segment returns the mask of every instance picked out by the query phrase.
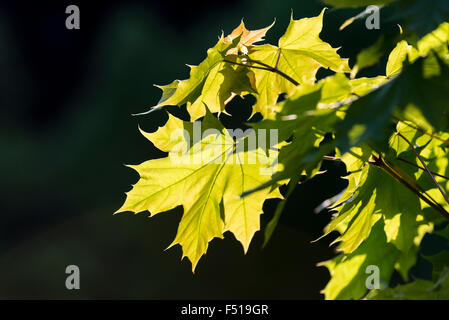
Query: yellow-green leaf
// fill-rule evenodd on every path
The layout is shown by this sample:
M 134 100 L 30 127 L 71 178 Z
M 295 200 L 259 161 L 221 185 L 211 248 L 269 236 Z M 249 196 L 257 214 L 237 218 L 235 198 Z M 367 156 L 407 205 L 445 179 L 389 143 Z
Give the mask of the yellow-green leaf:
M 318 16 L 310 18 L 305 18 L 298 20 L 292 18 L 286 32 L 279 40 L 278 47 L 271 45 L 256 46 L 249 49 L 248 55 L 251 60 L 261 62 L 272 67 L 274 67 L 283 72 L 296 81 L 301 84 L 312 83 L 316 80 L 315 76 L 320 67 L 329 68 L 337 72 L 351 72 L 348 63 L 348 59 L 343 59 L 338 55 L 337 50 L 319 38 L 319 34 L 322 32 L 324 9 Z M 253 108 L 253 112 L 260 112 L 265 118 L 272 112 L 272 108 L 276 102 L 281 93 L 289 93 L 294 89 L 295 85 L 277 73 L 269 72 L 263 70 L 253 69 L 255 76 L 255 86 L 257 93 L 257 101 Z
M 246 252 L 254 234 L 260 227 L 260 216 L 264 200 L 281 196 L 278 190 L 266 188 L 243 198 L 239 196 L 244 192 L 264 183 L 271 178 L 271 170 L 268 168 L 277 155 L 273 150 L 268 156 L 266 151 L 259 148 L 240 150 L 227 130 L 217 124 L 215 119 L 209 112 L 203 122 L 215 122 L 215 129 L 204 130 L 202 141 L 190 146 L 185 132 L 178 133 L 178 145 L 173 146 L 167 138 L 168 131 L 163 128 L 152 134 L 144 134 L 156 145 L 170 152 L 169 157 L 147 161 L 137 166 L 129 166 L 139 173 L 140 179 L 127 194 L 125 204 L 116 212 L 131 211 L 136 213 L 148 210 L 152 216 L 160 212 L 168 211 L 182 204 L 184 211 L 175 240 L 171 245 L 180 244 L 183 250 L 183 256 L 187 256 L 192 263 L 192 269 L 194 270 L 201 256 L 206 253 L 209 242 L 214 238 L 222 238 L 225 231 L 231 231 L 241 243 Z M 172 128 L 181 128 L 180 120 L 170 116 L 168 125 Z M 193 130 L 200 123 L 196 122 Z M 188 123 L 183 125 L 188 128 Z

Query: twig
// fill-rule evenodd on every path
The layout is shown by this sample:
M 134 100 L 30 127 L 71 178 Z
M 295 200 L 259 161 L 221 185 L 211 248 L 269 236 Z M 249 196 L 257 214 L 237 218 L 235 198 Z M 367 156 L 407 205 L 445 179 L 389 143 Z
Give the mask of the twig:
M 280 49 L 279 51 L 276 64 L 275 67 L 273 67 L 269 65 L 259 61 L 250 59 L 251 58 L 247 58 L 249 62 L 261 65 L 266 67 L 270 69 L 269 70 L 282 76 L 292 83 L 296 86 L 300 85 L 299 84 L 298 82 L 283 72 L 277 68 L 277 64 L 279 60 L 280 54 Z
M 425 171 L 426 169 L 405 159 L 398 157 L 397 159 L 404 162 L 409 164 L 415 167 Z M 438 176 L 447 180 L 449 180 L 449 178 L 443 175 L 437 173 L 433 171 L 430 171 L 433 175 Z
M 373 155 L 374 161 L 368 161 L 369 164 L 375 166 L 379 168 L 391 176 L 410 190 L 426 203 L 437 211 L 445 218 L 449 220 L 449 213 L 438 203 L 417 183 L 402 170 L 399 170 L 406 176 L 405 178 L 388 164 L 381 156 L 375 157 L 377 156 Z M 330 156 L 323 156 L 323 160 L 336 161 L 342 161 L 341 158 Z
M 394 164 L 390 163 L 384 159 L 385 164 L 391 168 L 396 174 L 400 176 L 406 180 L 413 186 L 416 188 L 429 199 L 438 206 L 442 207 L 441 206 L 438 202 L 429 195 L 418 183 L 403 170 L 401 168 Z
M 337 157 L 329 156 L 323 156 L 323 160 L 337 161 L 341 161 L 341 159 Z
M 447 203 L 449 204 L 449 200 L 447 196 L 438 183 L 435 179 L 431 172 L 426 165 L 419 154 L 416 150 L 411 142 L 400 133 L 398 131 L 396 134 L 402 138 L 403 140 L 407 142 L 415 154 L 418 158 L 421 163 L 424 167 L 428 174 L 430 176 L 434 183 L 440 191 Z
M 236 62 L 227 60 L 222 61 L 237 65 L 245 66 L 251 68 L 259 69 L 269 71 L 278 74 L 286 79 L 296 86 L 300 85 L 299 84 L 298 82 L 283 72 L 276 68 L 262 62 L 254 60 L 252 60 L 248 58 L 248 62 L 261 65 L 262 67 L 246 64 Z
M 370 164 L 378 167 L 394 178 L 414 193 L 421 199 L 425 202 L 430 206 L 436 210 L 445 218 L 449 220 L 449 213 L 440 205 L 431 201 L 411 185 L 396 172 L 388 166 L 380 156 L 379 157 L 373 156 L 375 160 L 369 162 Z

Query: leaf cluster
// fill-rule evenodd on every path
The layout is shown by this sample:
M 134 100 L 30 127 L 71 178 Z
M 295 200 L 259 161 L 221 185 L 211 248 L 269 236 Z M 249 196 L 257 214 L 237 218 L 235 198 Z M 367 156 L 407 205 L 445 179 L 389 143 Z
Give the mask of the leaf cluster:
M 340 235 L 334 242 L 340 254 L 333 259 L 322 263 L 330 271 L 331 279 L 323 291 L 327 299 L 387 298 L 391 297 L 414 298 L 420 297 L 441 298 L 448 296 L 447 271 L 449 257 L 445 251 L 429 258 L 434 264 L 433 281 L 414 279 L 410 272 L 421 254 L 421 245 L 427 234 L 433 234 L 449 217 L 448 183 L 449 107 L 449 23 L 443 22 L 447 14 L 445 2 L 437 2 L 441 17 L 435 17 L 436 28 L 411 37 L 406 32 L 389 53 L 384 73 L 374 77 L 357 77 L 358 71 L 375 63 L 385 53 L 381 41 L 359 55 L 351 69 L 348 59 L 340 56 L 338 50 L 320 38 L 325 10 L 315 17 L 296 20 L 292 17 L 285 33 L 276 44 L 260 44 L 271 26 L 257 30 L 248 30 L 243 22 L 227 36 L 222 35 L 198 66 L 191 66 L 190 77 L 161 86 L 162 96 L 159 102 L 146 113 L 174 105 L 187 108 L 191 121 L 184 121 L 171 114 L 165 125 L 153 133 L 142 132 L 157 148 L 168 153 L 167 157 L 152 160 L 130 167 L 138 172 L 140 179 L 127 194 L 126 201 L 117 212 L 130 211 L 136 213 L 148 210 L 152 216 L 182 205 L 184 212 L 172 245 L 179 244 L 194 269 L 213 238 L 222 238 L 226 231 L 232 232 L 246 253 L 255 232 L 260 229 L 260 216 L 264 201 L 271 198 L 282 198 L 273 218 L 265 230 L 265 244 L 273 233 L 287 199 L 299 181 L 303 183 L 321 173 L 322 161 L 340 161 L 346 165 L 348 185 L 338 198 L 331 201 L 329 209 L 335 213 L 323 236 L 336 231 Z M 220 113 L 226 113 L 226 105 L 237 96 L 243 96 L 254 95 L 253 114 L 260 113 L 263 120 L 251 124 L 250 134 L 234 135 L 220 122 Z M 371 265 L 379 266 L 382 289 L 368 291 L 365 285 L 366 268 Z M 329 4 L 341 7 L 357 7 L 365 5 L 364 1 L 328 0 Z M 317 81 L 317 73 L 320 68 L 330 69 L 331 75 Z M 394 288 L 389 285 L 394 274 L 398 274 L 403 284 Z M 409 8 L 413 20 L 421 1 L 417 0 Z M 378 1 L 377 5 L 395 5 L 396 0 Z M 410 21 L 405 27 L 412 32 L 419 26 Z M 288 183 L 288 191 L 282 196 L 278 187 Z M 182 134 L 173 140 L 173 133 L 180 130 Z M 448 236 L 447 232 L 439 232 L 443 238 Z

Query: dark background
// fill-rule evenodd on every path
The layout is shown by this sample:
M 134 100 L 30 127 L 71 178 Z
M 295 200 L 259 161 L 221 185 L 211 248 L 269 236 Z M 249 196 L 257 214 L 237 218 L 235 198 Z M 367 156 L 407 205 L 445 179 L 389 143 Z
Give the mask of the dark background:
M 202 258 L 193 276 L 187 259 L 180 262 L 181 249 L 177 247 L 164 251 L 174 238 L 182 212 L 179 208 L 148 220 L 148 213 L 111 215 L 120 207 L 131 184 L 137 181 L 137 175 L 122 164 L 134 164 L 163 155 L 137 131 L 138 123 L 147 131 L 153 131 L 167 119 L 164 110 L 140 117 L 131 117 L 132 113 L 144 112 L 158 101 L 161 92 L 152 84 L 166 84 L 175 79 L 187 79 L 189 70 L 184 64 L 198 64 L 223 30 L 226 35 L 244 18 L 249 29 L 267 27 L 276 17 L 276 24 L 268 33 L 267 40 L 275 45 L 287 26 L 293 9 L 295 19 L 319 15 L 323 4 L 311 1 L 229 1 L 78 1 L 0 2 L 0 243 L 0 298 L 87 298 L 212 299 L 216 298 L 321 299 L 320 291 L 329 279 L 328 271 L 315 265 L 334 256 L 333 248 L 329 248 L 330 238 L 314 243 L 309 242 L 319 237 L 330 216 L 329 212 L 313 213 L 315 206 L 344 189 L 344 168 L 334 164 L 326 164 L 327 173 L 298 187 L 287 205 L 279 225 L 268 246 L 261 251 L 262 233 L 258 231 L 247 256 L 231 234 L 227 233 L 224 240 L 213 239 L 206 256 Z M 351 58 L 351 66 L 357 52 L 375 41 L 381 31 L 368 30 L 359 21 L 339 33 L 338 26 L 358 10 L 329 10 L 325 16 L 325 27 L 321 36 L 335 47 L 341 46 L 340 55 Z M 245 121 L 249 111 L 247 102 L 236 99 L 226 108 L 234 117 L 225 119 L 230 126 L 237 126 Z M 65 29 L 65 7 L 70 4 L 78 4 L 81 14 L 81 30 Z M 65 287 L 65 267 L 71 264 L 79 266 L 81 273 L 81 289 L 69 291 Z M 262 225 L 266 225 L 273 213 L 277 200 L 266 202 Z M 380 64 L 367 70 L 366 74 L 382 73 L 384 67 Z

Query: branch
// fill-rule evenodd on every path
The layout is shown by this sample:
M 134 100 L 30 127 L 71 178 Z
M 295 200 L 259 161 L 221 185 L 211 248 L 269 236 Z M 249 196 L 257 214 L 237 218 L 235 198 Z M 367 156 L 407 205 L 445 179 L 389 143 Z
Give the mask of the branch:
M 423 194 L 430 200 L 438 206 L 442 208 L 442 206 L 425 191 L 418 183 L 403 170 L 398 166 L 394 164 L 387 162 L 389 161 L 384 160 L 385 164 L 391 168 L 396 174 L 400 176 L 406 180 L 419 191 Z
M 279 60 L 280 54 L 280 49 L 279 51 L 275 67 L 273 67 L 260 61 L 254 60 L 247 58 L 249 62 L 261 65 L 269 69 L 269 71 L 276 73 L 280 75 L 289 81 L 296 86 L 300 85 L 299 84 L 298 82 L 283 72 L 278 69 L 277 68 L 277 64 Z
M 399 160 L 411 165 L 415 167 L 425 171 L 426 169 L 405 159 L 398 157 L 397 160 Z M 437 173 L 433 171 L 430 171 L 433 175 L 438 176 L 447 180 L 449 180 L 449 178 L 443 175 Z
M 396 172 L 388 166 L 380 156 L 379 157 L 373 156 L 376 161 L 370 161 L 369 163 L 378 167 L 394 178 L 414 193 L 421 199 L 441 214 L 445 218 L 449 221 L 449 213 L 440 205 L 431 201 L 420 192 L 411 185 Z
M 342 161 L 341 158 L 330 156 L 323 156 L 323 160 L 336 161 Z
M 396 134 L 402 138 L 403 140 L 407 142 L 424 167 L 428 174 L 430 176 L 434 183 L 440 191 L 447 203 L 449 204 L 449 199 L 438 183 L 435 179 L 431 172 L 428 168 L 425 163 L 422 159 L 419 154 L 416 150 L 411 142 L 400 133 L 398 131 Z
M 410 177 L 406 173 L 401 170 L 406 177 L 405 178 L 399 173 L 389 166 L 381 157 L 377 157 L 373 154 L 374 161 L 369 161 L 368 164 L 376 166 L 391 176 L 410 190 L 426 203 L 437 211 L 445 218 L 449 220 L 449 213 L 439 204 L 421 187 Z M 330 156 L 323 156 L 323 160 L 336 161 L 342 161 L 341 158 Z

